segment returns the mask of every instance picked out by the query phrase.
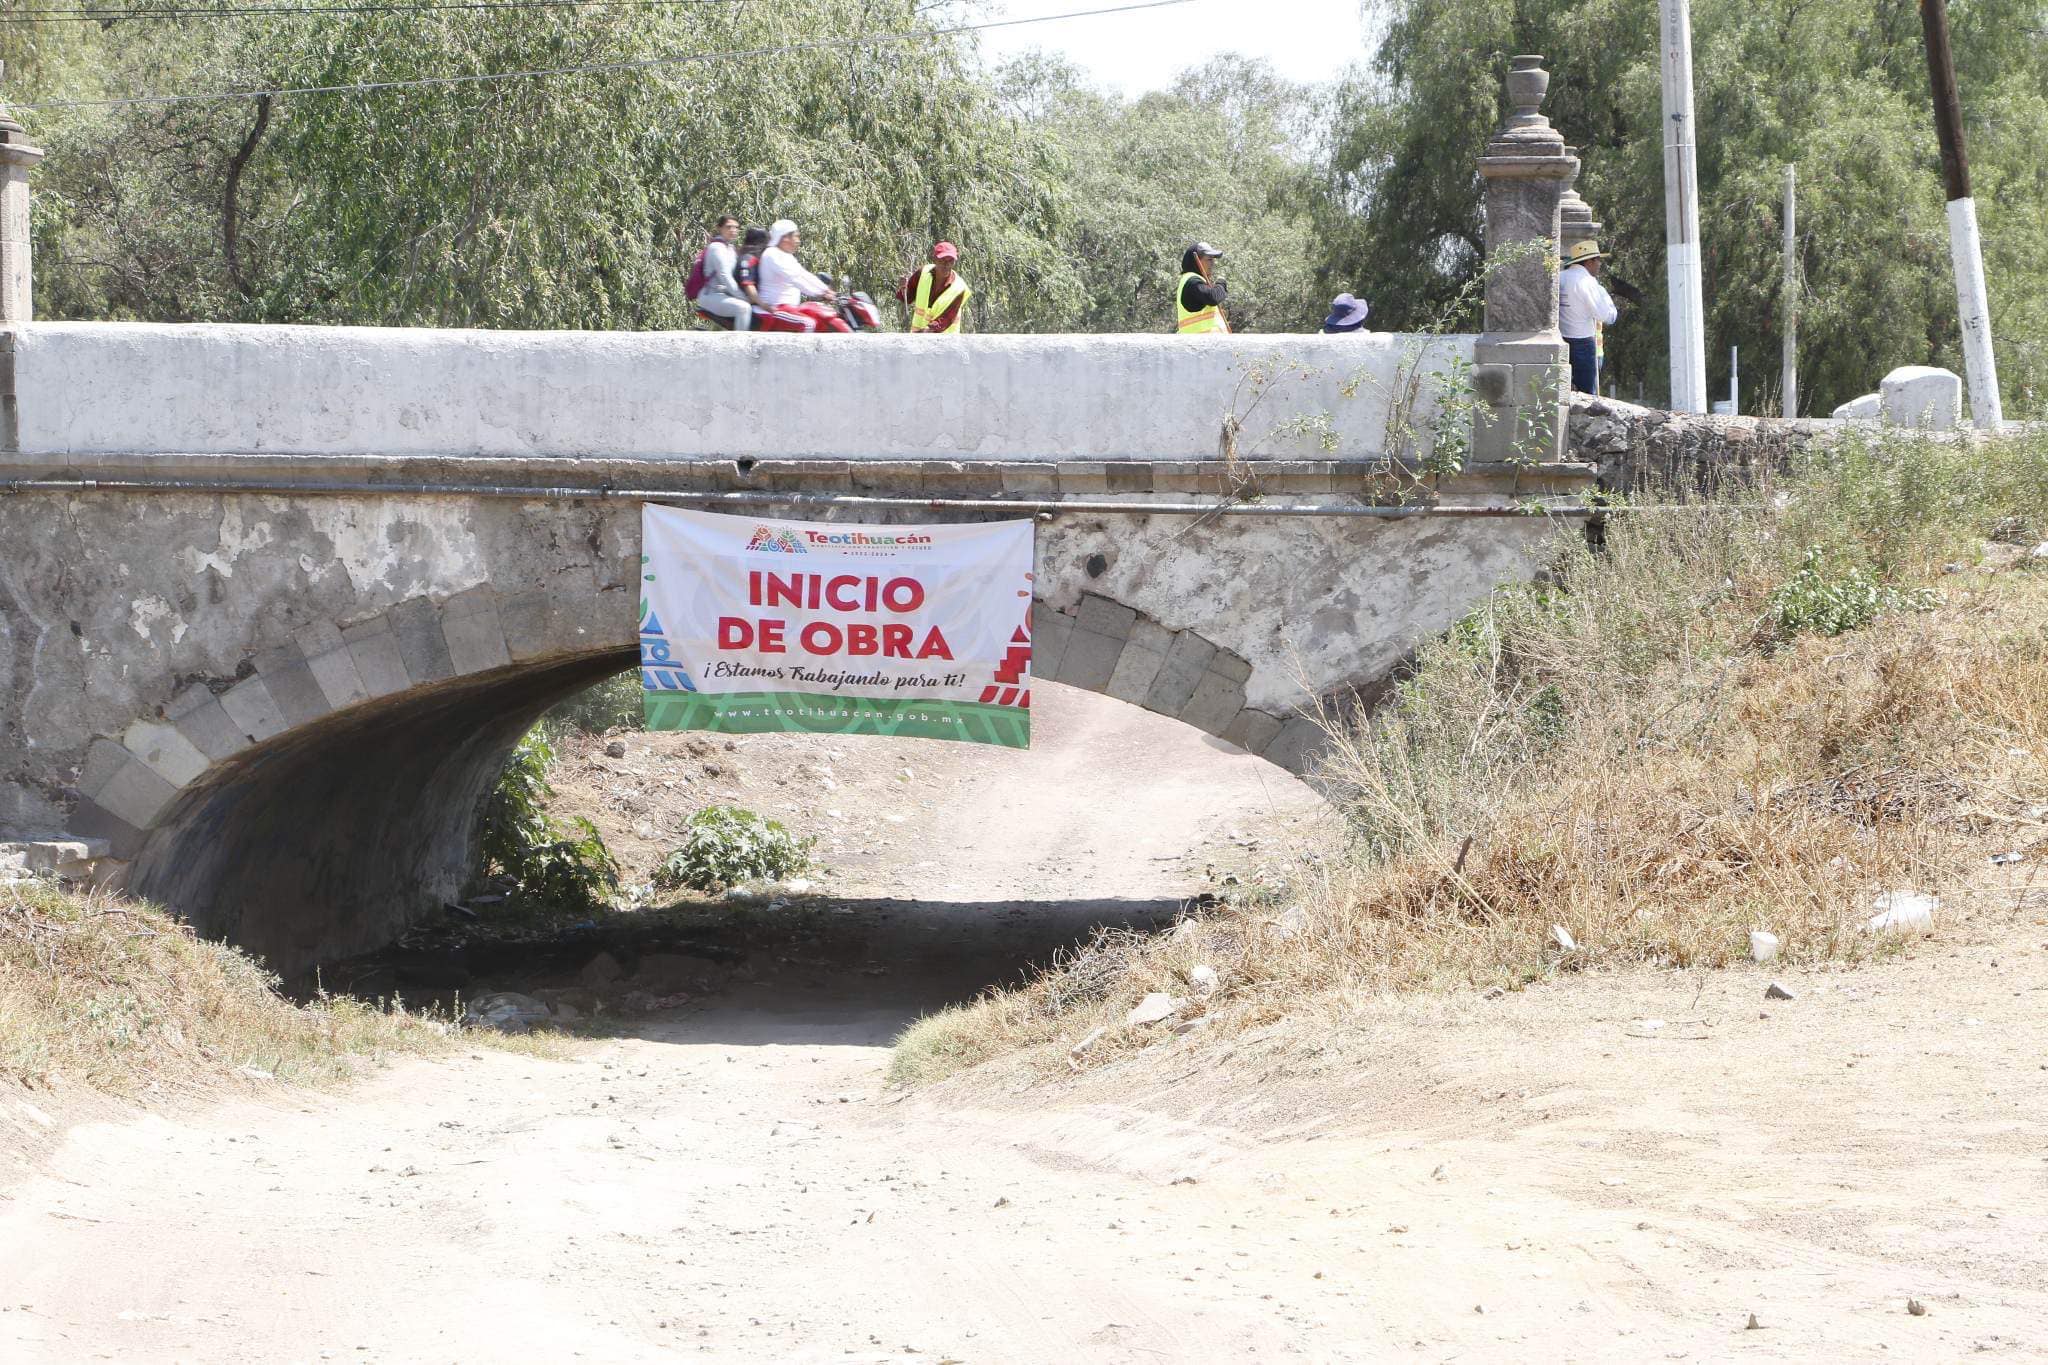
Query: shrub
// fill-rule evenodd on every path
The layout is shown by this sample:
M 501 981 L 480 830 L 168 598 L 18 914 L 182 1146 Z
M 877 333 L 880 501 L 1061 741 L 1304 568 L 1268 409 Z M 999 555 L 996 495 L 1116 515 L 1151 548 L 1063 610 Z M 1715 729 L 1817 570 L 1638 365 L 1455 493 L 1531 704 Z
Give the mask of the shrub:
M 1924 609 L 1933 604 L 1933 594 L 1924 589 L 1904 590 L 1878 582 L 1853 565 L 1829 568 L 1822 550 L 1817 546 L 1808 549 L 1798 570 L 1770 595 L 1769 612 L 1779 634 L 1788 638 L 1805 632 L 1831 637 L 1865 626 L 1883 612 L 1900 609 Z
M 620 869 L 596 827 L 588 820 L 577 816 L 568 832 L 555 829 L 553 838 L 530 847 L 516 874 L 522 892 L 549 905 L 592 913 L 611 907 L 620 888 Z
M 546 773 L 556 757 L 541 728 L 537 727 L 518 741 L 486 804 L 482 836 L 482 853 L 486 868 L 495 867 L 508 871 L 521 865 L 530 849 L 552 838 L 554 831 L 542 804 L 553 792 Z
M 670 890 L 684 887 L 710 893 L 746 882 L 780 880 L 799 875 L 810 867 L 814 839 L 797 837 L 777 821 L 736 806 L 713 806 L 700 809 L 685 826 L 683 844 L 665 857 L 652 876 L 656 888 Z
M 620 870 L 594 825 L 579 817 L 566 833 L 547 815 L 542 802 L 554 792 L 545 775 L 556 755 L 539 725 L 519 741 L 486 805 L 481 842 L 483 873 L 507 877 L 525 895 L 553 906 L 590 912 L 608 908 L 619 890 Z

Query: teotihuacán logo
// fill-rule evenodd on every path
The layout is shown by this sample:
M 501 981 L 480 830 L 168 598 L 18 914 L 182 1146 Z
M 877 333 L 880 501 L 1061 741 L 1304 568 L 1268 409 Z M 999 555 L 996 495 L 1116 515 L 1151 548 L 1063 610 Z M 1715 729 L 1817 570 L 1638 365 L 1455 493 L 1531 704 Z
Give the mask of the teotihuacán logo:
M 765 526 L 758 526 L 745 548 L 750 551 L 793 553 L 806 553 L 807 549 L 797 538 L 793 532 L 786 528 L 778 530 Z

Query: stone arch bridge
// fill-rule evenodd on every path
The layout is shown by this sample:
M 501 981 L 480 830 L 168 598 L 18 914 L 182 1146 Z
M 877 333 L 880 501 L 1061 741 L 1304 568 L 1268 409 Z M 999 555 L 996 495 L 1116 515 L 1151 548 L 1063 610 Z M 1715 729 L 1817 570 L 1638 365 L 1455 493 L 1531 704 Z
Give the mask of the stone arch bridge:
M 90 859 L 96 873 L 262 955 L 281 973 L 380 945 L 460 891 L 473 865 L 479 808 L 512 744 L 549 705 L 636 662 L 639 504 L 659 500 L 821 520 L 909 521 L 1038 516 L 1034 673 L 1169 714 L 1298 772 L 1313 758 L 1317 703 L 1344 703 L 1501 584 L 1528 578 L 1574 515 L 1595 471 L 1565 460 L 1550 252 L 1531 252 L 1488 278 L 1484 336 L 806 338 L 26 322 L 26 257 L 0 293 L 0 838 L 44 841 L 21 857 Z M 1484 161 L 1495 241 L 1557 239 L 1560 196 L 1576 167 L 1527 97 Z
M 1471 340 L 1269 338 L 1194 351 L 1178 338 L 857 340 L 36 324 L 13 333 L 14 435 L 0 525 L 0 826 L 98 841 L 107 874 L 289 969 L 388 941 L 416 914 L 457 896 L 473 861 L 475 815 L 510 746 L 552 702 L 636 662 L 639 495 L 823 520 L 941 520 L 1039 513 L 1034 674 L 1147 706 L 1300 771 L 1321 734 L 1303 710 L 1377 681 L 1414 643 L 1536 567 L 1557 518 L 1499 514 L 1572 499 L 1590 472 L 1564 463 L 1471 465 L 1428 495 L 1435 510 L 1382 506 L 1403 480 L 1381 456 L 1403 419 L 1385 395 L 1403 362 L 1440 366 Z

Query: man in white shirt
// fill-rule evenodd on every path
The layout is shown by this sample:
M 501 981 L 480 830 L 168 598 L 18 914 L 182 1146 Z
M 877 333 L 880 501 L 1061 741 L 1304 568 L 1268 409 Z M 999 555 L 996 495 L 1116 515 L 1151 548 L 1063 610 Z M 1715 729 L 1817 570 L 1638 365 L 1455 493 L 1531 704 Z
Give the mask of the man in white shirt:
M 1599 334 L 1603 326 L 1615 321 L 1619 313 L 1613 299 L 1597 278 L 1606 255 L 1594 240 L 1583 240 L 1572 245 L 1566 256 L 1560 280 L 1559 326 L 1570 353 L 1572 387 L 1577 391 L 1598 393 Z
M 792 220 L 782 219 L 770 227 L 768 247 L 760 255 L 758 288 L 766 307 L 779 313 L 811 317 L 819 330 L 850 331 L 836 310 L 837 296 L 831 286 L 801 265 L 793 253 L 801 246 L 800 232 Z M 824 306 L 809 305 L 808 300 L 820 300 Z

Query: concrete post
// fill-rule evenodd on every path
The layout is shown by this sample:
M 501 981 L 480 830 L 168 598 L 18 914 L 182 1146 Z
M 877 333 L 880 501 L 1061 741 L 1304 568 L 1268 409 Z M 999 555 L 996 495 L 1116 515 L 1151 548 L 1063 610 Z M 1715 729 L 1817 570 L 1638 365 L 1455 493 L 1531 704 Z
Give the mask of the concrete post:
M 28 322 L 32 315 L 32 284 L 28 171 L 45 156 L 42 150 L 29 144 L 25 131 L 0 105 L 0 328 Z M 0 78 L 4 78 L 4 64 L 0 64 Z
M 1476 345 L 1473 384 L 1481 405 L 1475 413 L 1472 452 L 1475 462 L 1558 461 L 1564 459 L 1567 351 L 1558 328 L 1558 277 L 1561 201 L 1580 165 L 1540 109 L 1550 79 L 1539 55 L 1513 56 L 1506 86 L 1513 112 L 1478 161 L 1486 192 L 1486 266 L 1484 330 Z

